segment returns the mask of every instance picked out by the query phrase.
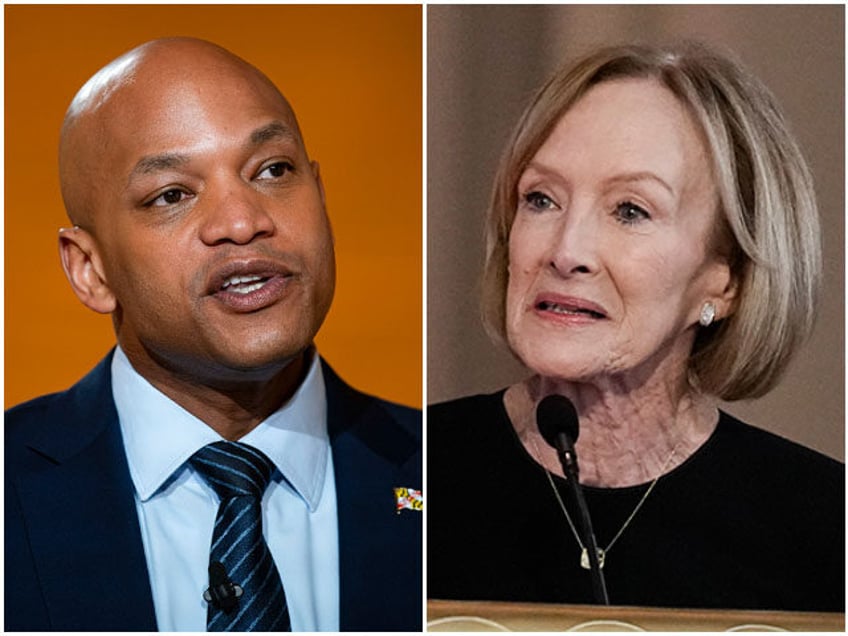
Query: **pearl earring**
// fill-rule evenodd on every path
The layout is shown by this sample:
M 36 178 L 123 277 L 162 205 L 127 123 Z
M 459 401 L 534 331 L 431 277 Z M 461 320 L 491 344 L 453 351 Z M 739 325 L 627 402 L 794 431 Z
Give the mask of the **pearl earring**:
M 715 305 L 711 302 L 705 302 L 701 310 L 699 319 L 699 323 L 704 327 L 709 326 L 713 322 L 715 318 L 716 310 Z

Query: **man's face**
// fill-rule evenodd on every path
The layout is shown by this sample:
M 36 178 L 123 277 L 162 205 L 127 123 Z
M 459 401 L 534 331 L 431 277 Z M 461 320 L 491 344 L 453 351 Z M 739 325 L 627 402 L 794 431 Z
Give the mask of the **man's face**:
M 330 306 L 334 287 L 333 245 L 316 164 L 310 164 L 293 113 L 276 91 L 249 69 L 223 59 L 198 57 L 162 70 L 148 61 L 97 110 L 87 143 L 96 150 L 94 164 L 99 168 L 87 198 L 94 240 L 106 283 L 117 301 L 114 317 L 118 340 L 131 358 L 142 356 L 176 373 L 214 378 L 278 369 L 310 345 Z

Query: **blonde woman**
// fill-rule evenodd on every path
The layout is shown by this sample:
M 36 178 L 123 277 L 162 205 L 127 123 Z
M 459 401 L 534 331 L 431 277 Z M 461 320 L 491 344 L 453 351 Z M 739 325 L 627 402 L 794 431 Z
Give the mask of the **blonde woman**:
M 461 399 L 429 408 L 429 597 L 585 603 L 593 599 L 579 517 L 555 453 L 539 435 L 534 411 L 545 395 L 562 394 L 572 401 L 578 413 L 580 478 L 594 525 L 610 601 L 614 604 L 840 611 L 844 608 L 844 467 L 837 462 L 737 420 L 716 408 L 716 401 L 759 397 L 773 387 L 812 325 L 821 269 L 817 212 L 809 170 L 769 90 L 736 63 L 699 45 L 670 48 L 630 46 L 601 49 L 551 77 L 526 110 L 502 159 L 489 212 L 484 304 L 487 326 L 533 374 L 499 393 Z M 484 500 L 471 501 L 469 488 Z

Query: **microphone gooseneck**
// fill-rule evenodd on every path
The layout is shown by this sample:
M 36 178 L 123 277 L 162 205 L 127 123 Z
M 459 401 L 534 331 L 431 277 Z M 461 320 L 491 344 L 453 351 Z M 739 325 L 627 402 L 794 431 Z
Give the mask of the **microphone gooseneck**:
M 604 577 L 598 557 L 598 549 L 589 513 L 578 477 L 579 471 L 574 443 L 579 435 L 579 419 L 575 408 L 571 401 L 560 395 L 548 395 L 538 404 L 536 412 L 537 425 L 545 441 L 556 450 L 566 478 L 579 508 L 582 529 L 589 560 L 593 590 L 596 602 L 605 605 L 610 605 L 606 587 Z

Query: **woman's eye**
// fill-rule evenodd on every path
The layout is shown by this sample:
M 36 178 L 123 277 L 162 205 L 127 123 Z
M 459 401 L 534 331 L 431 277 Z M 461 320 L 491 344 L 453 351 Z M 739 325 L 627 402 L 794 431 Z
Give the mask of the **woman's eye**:
M 650 218 L 648 212 L 641 207 L 628 201 L 624 201 L 616 205 L 614 214 L 617 220 L 624 224 L 633 224 Z
M 556 207 L 556 203 L 551 198 L 539 191 L 531 191 L 523 196 L 524 201 L 532 208 L 538 210 L 547 210 Z
M 288 172 L 292 171 L 293 167 L 290 163 L 282 161 L 278 161 L 267 166 L 259 172 L 256 178 L 259 179 L 274 179 L 282 177 Z
M 176 188 L 165 191 L 150 201 L 145 205 L 148 207 L 161 207 L 178 204 L 191 196 L 189 192 Z

